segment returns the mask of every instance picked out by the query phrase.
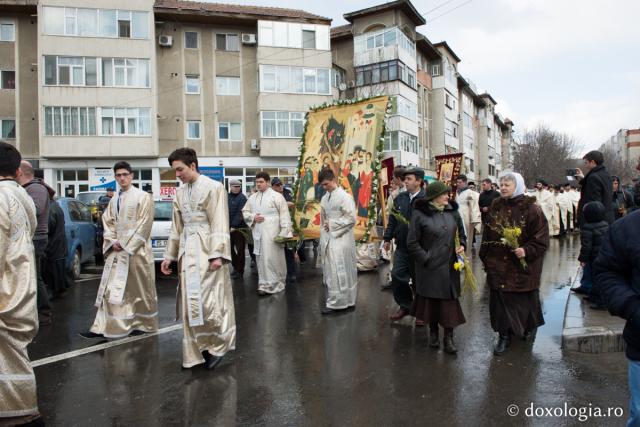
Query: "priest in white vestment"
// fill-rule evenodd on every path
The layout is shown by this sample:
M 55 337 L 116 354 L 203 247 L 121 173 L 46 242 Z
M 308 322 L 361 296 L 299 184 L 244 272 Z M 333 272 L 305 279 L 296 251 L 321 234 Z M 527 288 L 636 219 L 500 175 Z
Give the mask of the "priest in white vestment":
M 548 222 L 549 232 L 550 237 L 554 235 L 554 227 L 553 223 L 555 214 L 556 207 L 555 200 L 553 195 L 548 189 L 548 185 L 543 181 L 538 181 L 536 184 L 536 190 L 535 194 L 536 198 L 536 202 L 541 208 Z
M 265 172 L 259 172 L 256 176 L 255 183 L 258 191 L 250 196 L 242 211 L 245 222 L 251 229 L 253 240 L 259 279 L 258 294 L 262 296 L 278 293 L 285 289 L 287 268 L 282 244 L 275 241 L 276 237 L 292 237 L 292 224 L 288 206 L 283 195 L 269 188 L 270 176 Z
M 6 143 L 0 142 L 0 296 L 0 375 L 0 425 L 18 425 L 30 423 L 37 425 L 42 422 L 37 406 L 36 379 L 26 349 L 38 332 L 38 314 L 36 304 L 36 293 L 37 285 L 34 249 L 32 241 L 37 224 L 35 204 L 28 194 L 15 180 L 22 157 L 16 148 Z
M 81 334 L 84 338 L 116 338 L 158 331 L 158 307 L 155 280 L 154 258 L 150 241 L 150 236 L 154 218 L 154 203 L 151 195 L 132 185 L 133 172 L 129 162 L 119 162 L 114 165 L 114 173 L 120 189 L 118 195 L 112 198 L 102 216 L 104 231 L 103 251 L 105 262 L 101 281 L 95 303 L 98 310 L 90 332 Z
M 179 285 L 177 300 L 177 310 L 182 319 L 184 335 L 182 342 L 183 350 L 183 368 L 189 368 L 204 363 L 207 369 L 214 370 L 227 352 L 235 349 L 236 331 L 234 304 L 229 268 L 231 257 L 227 195 L 223 184 L 199 174 L 197 156 L 194 150 L 189 148 L 179 148 L 169 156 L 169 163 L 183 184 L 177 191 L 173 204 L 173 223 L 161 270 L 166 275 L 171 273 L 171 262 L 178 262 Z
M 322 310 L 322 314 L 329 314 L 354 307 L 356 302 L 357 286 L 356 249 L 354 233 L 354 228 L 356 221 L 356 208 L 353 196 L 349 195 L 346 191 L 338 186 L 335 175 L 331 169 L 323 169 L 319 174 L 318 181 L 326 191 L 321 200 L 321 231 L 319 249 L 323 270 L 323 280 L 327 288 L 326 306 Z
M 458 210 L 463 221 L 467 238 L 467 254 L 470 254 L 473 246 L 473 238 L 476 228 L 481 224 L 481 213 L 479 203 L 479 193 L 473 190 L 468 187 L 468 181 L 466 175 L 459 175 L 456 180 L 457 194 L 455 200 L 459 207 Z
M 571 194 L 568 191 L 564 190 L 558 193 L 557 198 L 557 203 L 559 208 L 559 212 L 562 223 L 563 231 L 565 233 L 569 232 L 573 228 L 572 224 L 573 206 L 573 199 Z

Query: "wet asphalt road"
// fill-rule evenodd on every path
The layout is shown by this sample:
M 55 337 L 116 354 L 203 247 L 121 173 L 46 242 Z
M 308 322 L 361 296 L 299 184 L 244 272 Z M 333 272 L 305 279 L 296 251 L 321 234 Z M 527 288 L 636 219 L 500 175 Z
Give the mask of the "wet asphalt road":
M 387 318 L 396 309 L 391 292 L 379 290 L 386 266 L 375 272 L 359 274 L 357 310 L 328 318 L 320 315 L 323 294 L 321 270 L 303 264 L 298 285 L 287 287 L 286 293 L 266 298 L 256 296 L 257 275 L 248 270 L 243 281 L 234 281 L 237 328 L 237 350 L 229 354 L 213 373 L 201 367 L 181 370 L 181 329 L 36 367 L 40 409 L 48 426 L 223 426 L 244 425 L 297 426 L 364 426 L 625 425 L 627 406 L 626 361 L 622 353 L 600 355 L 564 354 L 560 348 L 564 307 L 570 283 L 575 279 L 578 239 L 574 237 L 564 240 L 553 240 L 545 261 L 541 293 L 546 321 L 533 343 L 514 340 L 511 350 L 501 358 L 491 355 L 495 337 L 490 327 L 488 296 L 480 266 L 476 260 L 475 270 L 481 286 L 478 294 L 464 297 L 462 305 L 468 323 L 456 329 L 457 357 L 427 347 L 427 328 L 415 328 L 409 319 L 392 325 Z M 98 280 L 89 278 L 73 287 L 64 298 L 54 302 L 54 324 L 43 327 L 29 350 L 32 361 L 96 345 L 77 336 L 92 324 Z M 536 408 L 575 407 L 599 408 L 622 407 L 626 413 L 624 418 L 595 418 L 583 423 L 572 417 L 549 417 L 527 418 L 524 414 L 532 402 Z M 161 328 L 174 325 L 175 278 L 157 278 Z M 509 404 L 519 405 L 519 415 L 512 417 L 507 414 Z

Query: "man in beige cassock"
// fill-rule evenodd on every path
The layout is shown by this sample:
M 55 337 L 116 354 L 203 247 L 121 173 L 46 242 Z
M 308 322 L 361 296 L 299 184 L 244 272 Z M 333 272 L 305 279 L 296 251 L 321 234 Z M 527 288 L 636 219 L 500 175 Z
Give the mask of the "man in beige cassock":
M 292 224 L 287 203 L 283 195 L 275 191 L 269 187 L 270 177 L 267 172 L 259 172 L 256 176 L 255 183 L 258 191 L 250 196 L 242 211 L 245 222 L 251 229 L 254 242 L 254 252 L 258 269 L 259 281 L 258 294 L 262 296 L 278 293 L 285 289 L 287 268 L 282 244 L 274 242 L 275 237 L 292 237 Z
M 572 222 L 573 202 L 572 196 L 569 192 L 564 190 L 562 187 L 558 187 L 559 189 L 556 200 L 558 207 L 559 212 L 558 223 L 558 227 L 560 227 L 560 221 L 562 221 L 561 233 L 567 233 L 573 228 L 571 222 Z
M 467 249 L 467 254 L 470 254 L 473 246 L 473 238 L 476 227 L 478 227 L 481 222 L 481 213 L 479 205 L 479 193 L 473 190 L 468 187 L 468 181 L 466 175 L 459 175 L 456 180 L 457 195 L 455 200 L 459 206 L 459 212 L 464 224 L 468 242 Z
M 40 426 L 44 425 L 37 406 L 36 381 L 26 348 L 38 332 L 38 316 L 36 302 L 36 294 L 37 282 L 33 238 L 37 224 L 35 205 L 30 196 L 15 180 L 22 157 L 16 148 L 6 143 L 0 142 L 0 292 L 1 296 L 0 301 L 0 425 L 19 425 Z
M 549 235 L 552 236 L 554 235 L 554 225 L 553 225 L 556 206 L 554 196 L 548 189 L 548 184 L 542 180 L 539 180 L 536 184 L 536 193 L 535 191 L 536 202 L 541 208 L 548 222 L 549 231 Z
M 227 193 L 222 184 L 198 173 L 198 160 L 195 150 L 188 148 L 179 148 L 169 156 L 169 163 L 183 184 L 177 191 L 173 204 L 173 224 L 161 269 L 164 275 L 171 274 L 170 264 L 174 261 L 178 262 L 179 284 L 177 301 L 183 324 L 183 368 L 189 368 L 204 363 L 207 369 L 214 370 L 228 351 L 235 349 L 236 329 L 234 305 L 229 268 L 231 257 Z
M 319 249 L 323 270 L 323 280 L 327 288 L 327 295 L 326 306 L 321 310 L 321 314 L 330 314 L 355 307 L 357 289 L 356 247 L 354 233 L 354 228 L 356 221 L 356 207 L 353 197 L 338 186 L 335 175 L 331 169 L 327 168 L 319 172 L 318 181 L 326 191 L 321 200 L 321 231 Z
M 116 338 L 158 331 L 158 310 L 153 251 L 149 240 L 154 218 L 154 203 L 151 195 L 132 185 L 133 172 L 129 162 L 119 162 L 114 165 L 114 173 L 120 189 L 118 195 L 112 198 L 102 216 L 104 231 L 103 251 L 105 262 L 101 281 L 95 303 L 98 310 L 93 324 L 89 332 L 80 334 L 86 338 Z

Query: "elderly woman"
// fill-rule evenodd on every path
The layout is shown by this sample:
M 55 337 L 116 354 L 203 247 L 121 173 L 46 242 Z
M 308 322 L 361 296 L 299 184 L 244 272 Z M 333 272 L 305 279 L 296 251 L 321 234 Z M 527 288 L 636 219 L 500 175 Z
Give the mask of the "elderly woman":
M 466 246 L 466 240 L 462 218 L 458 212 L 458 205 L 449 199 L 449 188 L 442 182 L 436 181 L 427 186 L 425 198 L 416 200 L 410 223 L 407 244 L 409 252 L 415 264 L 416 294 L 410 314 L 430 325 L 429 341 L 430 347 L 439 348 L 439 324 L 444 328 L 444 351 L 454 355 L 457 351 L 453 339 L 453 328 L 466 322 L 458 300 L 460 293 L 460 273 L 453 268 L 459 254 L 463 254 Z M 456 247 L 455 243 L 456 233 L 458 233 L 460 245 Z
M 487 274 L 487 282 L 490 289 L 490 315 L 492 328 L 499 333 L 499 340 L 494 349 L 494 355 L 502 355 L 510 345 L 511 335 L 518 335 L 526 339 L 544 322 L 539 295 L 540 282 L 543 265 L 543 257 L 549 243 L 549 229 L 546 217 L 536 202 L 536 198 L 524 196 L 526 189 L 522 175 L 512 172 L 504 172 L 499 178 L 501 197 L 493 201 L 489 222 L 483 232 L 483 244 L 479 254 Z M 503 243 L 504 228 L 518 227 L 520 231 L 517 240 L 518 245 L 515 249 Z

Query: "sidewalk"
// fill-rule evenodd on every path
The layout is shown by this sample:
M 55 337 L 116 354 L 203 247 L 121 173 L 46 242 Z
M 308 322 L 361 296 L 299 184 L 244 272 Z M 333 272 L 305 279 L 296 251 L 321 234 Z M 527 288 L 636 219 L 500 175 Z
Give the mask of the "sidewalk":
M 611 315 L 605 310 L 594 310 L 589 308 L 589 303 L 582 300 L 581 296 L 570 291 L 566 305 L 562 338 L 562 346 L 564 350 L 586 353 L 624 352 L 624 343 L 622 334 L 625 323 L 623 319 Z

